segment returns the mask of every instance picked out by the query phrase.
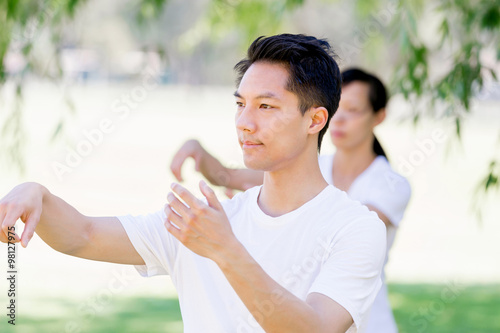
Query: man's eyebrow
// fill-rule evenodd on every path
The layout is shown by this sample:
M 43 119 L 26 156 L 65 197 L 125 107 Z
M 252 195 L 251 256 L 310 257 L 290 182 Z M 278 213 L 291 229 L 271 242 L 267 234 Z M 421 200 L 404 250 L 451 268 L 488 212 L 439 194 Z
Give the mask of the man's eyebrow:
M 265 92 L 255 97 L 255 99 L 266 99 L 264 98 L 275 99 L 280 100 L 280 98 L 275 94 L 271 92 Z M 237 91 L 235 91 L 233 95 L 238 98 L 243 98 L 239 92 Z

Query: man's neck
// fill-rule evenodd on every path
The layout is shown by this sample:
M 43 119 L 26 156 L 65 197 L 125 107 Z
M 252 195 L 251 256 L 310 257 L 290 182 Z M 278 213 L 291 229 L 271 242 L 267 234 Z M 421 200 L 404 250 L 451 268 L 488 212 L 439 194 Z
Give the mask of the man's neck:
M 259 206 L 265 214 L 275 217 L 288 213 L 298 208 L 319 194 L 328 184 L 324 179 L 321 173 L 318 162 L 317 153 L 315 152 L 301 158 L 297 158 L 295 163 L 284 169 L 277 171 L 269 171 L 264 173 L 264 183 L 261 189 L 258 201 Z

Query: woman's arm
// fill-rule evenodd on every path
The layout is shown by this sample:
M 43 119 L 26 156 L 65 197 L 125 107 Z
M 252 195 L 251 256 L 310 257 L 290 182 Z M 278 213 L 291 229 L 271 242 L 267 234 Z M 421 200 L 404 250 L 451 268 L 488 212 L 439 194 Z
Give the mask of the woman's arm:
M 173 174 L 179 181 L 183 181 L 181 170 L 186 159 L 190 157 L 194 159 L 196 171 L 201 172 L 206 179 L 212 184 L 218 186 L 223 186 L 229 188 L 243 191 L 254 186 L 263 184 L 263 172 L 249 169 L 233 169 L 227 168 L 218 160 L 205 150 L 197 140 L 189 140 L 183 144 L 174 157 L 170 167 Z

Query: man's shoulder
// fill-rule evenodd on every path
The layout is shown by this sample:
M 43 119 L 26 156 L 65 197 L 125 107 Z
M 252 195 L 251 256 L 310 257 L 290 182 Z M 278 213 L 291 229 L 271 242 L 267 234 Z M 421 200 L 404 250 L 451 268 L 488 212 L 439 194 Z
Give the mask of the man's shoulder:
M 334 223 L 337 225 L 334 235 L 334 239 L 342 238 L 351 239 L 362 239 L 366 240 L 370 239 L 379 240 L 381 239 L 385 241 L 386 229 L 384 222 L 380 219 L 376 213 L 370 210 L 360 202 L 351 198 L 347 195 L 342 197 L 342 199 L 337 201 L 335 207 L 332 207 L 332 214 Z
M 315 209 L 317 214 L 315 214 L 317 218 L 323 221 L 323 223 L 329 224 L 335 228 L 341 228 L 348 225 L 354 224 L 365 223 L 364 220 L 368 223 L 379 220 L 377 215 L 360 202 L 352 198 L 345 192 L 329 184 L 328 189 L 328 196 Z

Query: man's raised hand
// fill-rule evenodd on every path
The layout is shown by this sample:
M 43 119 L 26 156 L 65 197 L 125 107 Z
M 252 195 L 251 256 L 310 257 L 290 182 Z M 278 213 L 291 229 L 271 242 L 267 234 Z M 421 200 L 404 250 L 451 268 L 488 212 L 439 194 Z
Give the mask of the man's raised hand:
M 169 203 L 165 205 L 165 212 L 167 217 L 165 224 L 167 230 L 183 244 L 195 253 L 213 260 L 217 263 L 224 258 L 225 253 L 229 251 L 230 247 L 239 243 L 233 233 L 228 219 L 223 209 L 214 192 L 204 181 L 200 181 L 200 190 L 207 200 L 208 205 L 198 199 L 186 189 L 178 184 L 172 184 L 172 189 L 174 193 L 170 192 L 167 197 Z M 174 194 L 175 193 L 182 201 L 177 198 Z
M 43 192 L 44 188 L 40 185 L 35 183 L 24 183 L 15 187 L 5 196 L 0 201 L 0 224 L 2 229 L 0 233 L 0 241 L 5 243 L 9 242 L 9 231 L 12 232 L 13 227 L 19 218 L 26 224 L 21 238 L 16 232 L 14 235 L 14 242 L 20 242 L 23 247 L 27 246 L 33 235 L 40 218 L 42 211 Z

